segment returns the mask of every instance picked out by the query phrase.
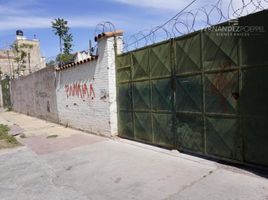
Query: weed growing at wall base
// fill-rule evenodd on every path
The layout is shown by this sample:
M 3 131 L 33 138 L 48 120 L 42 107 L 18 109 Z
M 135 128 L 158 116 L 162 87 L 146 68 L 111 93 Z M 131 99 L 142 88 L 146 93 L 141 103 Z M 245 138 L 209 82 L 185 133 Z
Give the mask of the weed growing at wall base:
M 14 136 L 8 134 L 9 129 L 10 130 L 7 125 L 0 124 L 0 149 L 2 148 L 13 147 L 19 145 L 19 143 Z

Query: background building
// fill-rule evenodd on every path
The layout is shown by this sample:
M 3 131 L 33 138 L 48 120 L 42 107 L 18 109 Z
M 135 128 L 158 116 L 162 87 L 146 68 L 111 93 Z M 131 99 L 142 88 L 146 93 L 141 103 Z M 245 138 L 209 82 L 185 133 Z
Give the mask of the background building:
M 4 75 L 8 75 L 14 77 L 28 74 L 43 68 L 46 66 L 44 57 L 42 57 L 40 49 L 40 43 L 38 39 L 28 39 L 24 36 L 22 31 L 17 29 L 16 34 L 16 38 L 11 47 L 7 49 L 1 49 L 0 52 L 0 68 L 3 76 Z M 19 50 L 24 52 L 23 65 L 26 66 L 22 68 L 20 64 L 16 61 L 16 57 L 18 56 L 17 52 L 15 50 L 15 46 L 17 46 Z
M 91 58 L 90 53 L 84 50 L 83 51 L 79 51 L 74 54 L 74 59 L 73 60 L 74 62 L 78 62 L 86 59 Z
M 11 76 L 13 74 L 15 62 L 14 64 L 14 54 L 12 50 L 10 49 L 1 49 L 0 52 L 0 65 L 1 75 L 7 75 Z

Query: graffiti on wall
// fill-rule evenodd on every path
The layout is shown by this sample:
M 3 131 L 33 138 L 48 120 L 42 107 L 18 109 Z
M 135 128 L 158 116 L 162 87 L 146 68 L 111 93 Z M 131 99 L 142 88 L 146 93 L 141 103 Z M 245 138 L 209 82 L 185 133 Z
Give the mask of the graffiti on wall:
M 227 63 L 222 64 L 220 67 L 221 72 L 220 72 L 213 74 L 212 81 L 211 90 L 212 94 L 213 94 L 219 97 L 219 103 L 220 103 L 222 107 L 224 112 L 227 112 L 228 110 L 228 106 L 230 103 L 230 98 L 228 101 L 229 96 L 231 96 L 233 100 L 237 101 L 239 97 L 238 87 L 237 82 L 238 80 L 233 71 L 230 76 L 230 72 L 223 71 L 232 67 L 232 64 L 227 62 Z M 235 104 L 235 102 L 232 103 L 234 104 L 233 107 Z
M 71 96 L 75 96 L 84 99 L 82 98 L 87 98 L 94 99 L 95 97 L 95 92 L 92 83 L 86 84 L 88 83 L 74 83 L 70 84 L 66 84 L 65 87 L 65 91 L 67 98 Z

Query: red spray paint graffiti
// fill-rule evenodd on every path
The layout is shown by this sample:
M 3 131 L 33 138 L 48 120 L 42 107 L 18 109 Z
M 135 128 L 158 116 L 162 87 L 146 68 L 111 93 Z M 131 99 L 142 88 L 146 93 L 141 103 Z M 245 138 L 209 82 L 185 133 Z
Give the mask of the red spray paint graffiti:
M 67 98 L 71 96 L 75 96 L 81 98 L 89 98 L 94 99 L 95 97 L 95 92 L 92 83 L 91 83 L 87 85 L 86 83 L 82 84 L 78 83 L 75 83 L 71 84 L 66 84 L 65 87 L 65 91 Z
M 220 99 L 220 103 L 222 107 L 224 112 L 226 112 L 228 111 L 227 102 L 228 95 L 232 95 L 235 100 L 239 99 L 237 98 L 235 98 L 233 94 L 235 93 L 236 95 L 236 91 L 234 92 L 231 90 L 235 89 L 236 81 L 235 77 L 228 77 L 228 74 L 223 72 L 220 72 L 213 75 L 212 81 L 213 85 L 211 85 L 211 90 L 212 94 L 217 95 L 218 95 Z M 230 67 L 231 65 L 230 63 L 226 63 L 222 65 L 221 65 L 220 69 L 223 70 Z

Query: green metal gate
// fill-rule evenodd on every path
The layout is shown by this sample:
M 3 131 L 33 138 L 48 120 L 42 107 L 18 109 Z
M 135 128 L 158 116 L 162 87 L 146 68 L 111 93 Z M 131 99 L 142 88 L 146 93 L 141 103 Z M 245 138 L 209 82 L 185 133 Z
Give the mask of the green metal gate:
M 251 35 L 247 37 L 228 32 L 199 31 L 194 33 L 140 49 L 117 56 L 117 86 L 119 122 L 119 135 L 122 137 L 169 148 L 174 148 L 228 160 L 268 166 L 268 104 L 268 81 L 266 77 L 268 73 L 268 41 L 267 32 L 261 34 Z M 256 25 L 257 22 L 268 29 L 267 22 L 264 21 L 267 16 L 267 11 L 239 19 L 239 25 L 245 26 Z

